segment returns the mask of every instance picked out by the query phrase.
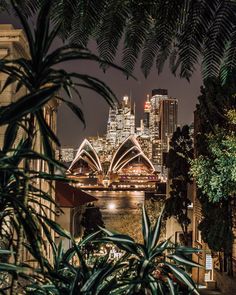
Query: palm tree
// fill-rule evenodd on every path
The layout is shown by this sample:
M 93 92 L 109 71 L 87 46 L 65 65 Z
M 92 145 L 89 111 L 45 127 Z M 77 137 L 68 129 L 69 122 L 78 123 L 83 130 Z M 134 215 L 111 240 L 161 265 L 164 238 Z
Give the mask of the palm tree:
M 170 0 L 166 1 L 158 0 L 139 1 L 129 0 L 125 1 L 117 0 L 92 0 L 88 1 L 76 0 L 54 0 L 53 5 L 53 13 L 52 17 L 55 23 L 61 23 L 60 36 L 74 44 L 86 46 L 91 38 L 96 39 L 100 56 L 108 61 L 113 61 L 120 41 L 124 38 L 122 64 L 128 72 L 132 71 L 139 56 L 141 53 L 141 67 L 145 77 L 149 74 L 151 67 L 155 64 L 160 73 L 166 60 L 170 59 L 170 66 L 174 74 L 178 73 L 181 77 L 190 78 L 197 64 L 202 63 L 203 77 L 216 76 L 220 73 L 224 81 L 236 64 L 235 50 L 236 46 L 235 23 L 236 3 L 232 0 L 210 0 Z M 25 13 L 30 15 L 36 8 L 44 3 L 44 0 L 27 0 L 18 1 Z

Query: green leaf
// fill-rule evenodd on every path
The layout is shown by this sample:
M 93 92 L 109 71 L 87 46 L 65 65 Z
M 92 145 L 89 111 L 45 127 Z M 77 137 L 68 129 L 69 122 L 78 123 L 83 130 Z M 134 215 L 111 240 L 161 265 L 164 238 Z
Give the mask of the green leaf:
M 164 290 L 163 287 L 163 283 L 160 281 L 157 282 L 159 290 L 161 295 L 166 295 Z
M 71 239 L 71 234 L 60 226 L 59 224 L 54 221 L 50 219 L 45 216 L 42 216 L 43 219 L 48 225 L 53 230 L 61 236 L 66 238 Z
M 15 252 L 9 251 L 11 250 L 0 249 L 0 255 L 7 255 L 11 254 L 11 255 Z
M 163 213 L 161 211 L 161 213 L 156 222 L 154 228 L 152 232 L 152 239 L 150 248 L 153 249 L 154 249 L 159 239 L 161 230 L 161 225 Z
M 143 204 L 142 211 L 142 228 L 144 243 L 147 248 L 149 244 L 150 230 L 151 224 L 144 205 Z
M 168 257 L 180 263 L 181 264 L 187 265 L 193 267 L 202 267 L 201 265 L 188 259 L 183 256 L 178 255 L 174 254 L 170 255 L 168 255 Z
M 3 151 L 6 151 L 10 149 L 13 145 L 17 136 L 17 133 L 19 129 L 19 126 L 17 121 L 15 121 L 11 123 L 7 126 L 6 132 L 5 130 L 4 140 Z
M 57 98 L 59 99 L 65 103 L 73 112 L 82 122 L 84 125 L 85 127 L 85 119 L 82 111 L 81 108 L 80 108 L 75 104 L 60 97 Z
M 196 288 L 194 283 L 192 279 L 190 278 L 188 274 L 181 269 L 172 264 L 165 262 L 164 265 L 165 265 L 170 269 L 174 276 L 183 283 L 188 286 L 191 291 L 198 295 L 200 295 Z
M 44 51 L 47 47 L 49 29 L 50 21 L 50 15 L 51 1 L 44 1 L 44 2 L 39 12 L 39 14 L 37 18 L 36 30 L 35 35 L 35 46 L 36 54 L 38 58 L 39 61 L 43 60 L 43 57 L 46 52 Z
M 41 132 L 43 136 L 47 136 L 56 143 L 56 145 L 60 147 L 60 143 L 59 140 L 55 134 L 45 120 L 42 109 L 41 109 L 36 112 L 36 116 L 39 124 L 39 128 L 41 129 Z
M 1 94 L 8 86 L 17 81 L 16 77 L 13 75 L 9 75 L 6 80 L 1 90 Z
M 117 234 L 115 235 L 106 237 L 105 239 L 109 241 L 111 241 L 119 243 L 123 244 L 122 243 L 134 245 L 135 244 L 134 240 L 130 237 L 126 235 L 121 235 Z
M 176 295 L 176 294 L 173 282 L 168 276 L 167 278 L 167 283 L 168 283 L 171 295 Z
M 85 245 L 96 237 L 100 232 L 101 231 L 96 231 L 98 232 L 92 233 L 88 235 L 80 241 L 78 246 L 81 247 Z
M 21 8 L 16 1 L 17 0 L 11 0 L 11 3 L 19 18 L 23 27 L 28 40 L 29 47 L 30 49 L 31 57 L 35 57 L 34 39 L 29 25 L 27 21 L 27 19 L 23 13 L 22 9 Z
M 13 272 L 26 271 L 29 269 L 22 267 L 21 267 L 11 264 L 5 263 L 1 263 L 0 261 L 0 271 Z
M 140 278 L 146 277 L 145 276 L 145 274 L 148 274 L 144 272 L 146 271 L 146 270 L 149 265 L 150 261 L 147 259 L 146 259 L 142 261 L 141 267 L 139 273 Z
M 183 246 L 177 246 L 175 249 L 174 247 L 176 254 L 186 254 L 184 255 L 195 253 L 199 253 L 203 252 L 203 250 L 196 248 L 187 247 Z
M 116 234 L 117 233 L 107 230 L 109 229 L 103 228 L 99 226 L 100 230 L 107 234 L 108 236 L 112 236 Z

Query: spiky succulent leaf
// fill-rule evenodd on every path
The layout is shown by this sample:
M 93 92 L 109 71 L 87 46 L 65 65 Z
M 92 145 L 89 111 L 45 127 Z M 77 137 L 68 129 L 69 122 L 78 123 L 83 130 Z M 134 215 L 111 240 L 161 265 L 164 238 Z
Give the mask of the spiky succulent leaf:
M 145 247 L 148 247 L 149 245 L 150 233 L 151 229 L 151 225 L 150 220 L 148 216 L 147 212 L 144 206 L 142 208 L 142 227 L 143 239 Z

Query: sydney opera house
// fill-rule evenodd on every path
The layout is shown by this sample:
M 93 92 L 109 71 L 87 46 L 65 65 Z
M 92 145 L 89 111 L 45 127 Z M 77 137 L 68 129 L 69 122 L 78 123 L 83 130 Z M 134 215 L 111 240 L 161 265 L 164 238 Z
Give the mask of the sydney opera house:
M 77 150 L 76 154 L 72 156 L 72 162 L 69 168 L 68 172 L 70 176 L 76 178 L 81 186 L 97 186 L 128 189 L 156 187 L 157 175 L 161 176 L 165 174 L 164 154 L 168 151 L 168 144 L 171 137 L 177 126 L 177 111 L 178 103 L 177 99 L 170 98 L 166 89 L 154 89 L 152 92 L 152 97 L 147 96 L 144 109 L 145 118 L 140 120 L 140 127 L 136 127 L 136 121 L 135 106 L 130 97 L 126 96 L 112 109 L 110 109 L 107 124 L 107 133 L 103 136 L 91 137 L 84 140 Z
M 71 176 L 75 178 L 80 182 L 80 186 L 98 186 L 124 189 L 147 188 L 154 187 L 157 180 L 157 176 L 155 172 L 155 169 L 152 163 L 144 153 L 138 141 L 135 136 L 131 135 L 119 145 L 120 146 L 104 156 L 105 151 L 98 153 L 93 146 L 93 145 L 89 140 L 85 139 L 80 146 L 75 157 L 68 170 Z

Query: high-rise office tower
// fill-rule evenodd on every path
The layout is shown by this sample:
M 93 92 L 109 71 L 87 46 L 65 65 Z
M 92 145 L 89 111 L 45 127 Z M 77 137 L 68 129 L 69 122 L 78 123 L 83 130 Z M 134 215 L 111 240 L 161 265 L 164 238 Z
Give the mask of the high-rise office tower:
M 153 89 L 152 92 L 152 96 L 150 102 L 151 104 L 149 122 L 150 134 L 153 145 L 152 154 L 152 161 L 156 167 L 157 171 L 163 172 L 163 153 L 168 152 L 168 144 L 171 137 L 177 126 L 178 101 L 177 99 L 168 97 L 168 93 L 167 89 Z
M 178 105 L 178 100 L 174 98 L 169 98 L 167 99 L 161 100 L 160 107 L 160 137 L 164 144 L 167 145 L 170 138 L 171 138 L 177 127 L 177 123 Z
M 144 109 L 145 118 L 144 119 L 144 127 L 148 129 L 149 129 L 150 117 L 151 104 L 150 99 L 148 94 L 147 97 L 147 98 L 145 102 Z
M 135 133 L 135 106 L 131 106 L 131 100 L 128 96 L 124 96 L 123 99 L 120 104 L 115 107 L 114 109 L 110 109 L 107 127 L 107 140 L 110 144 L 114 145 L 118 145 L 122 143 L 128 136 L 136 134 Z

